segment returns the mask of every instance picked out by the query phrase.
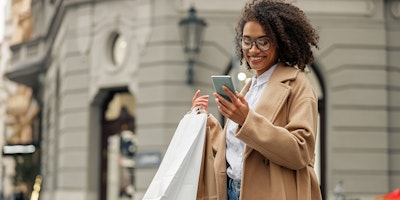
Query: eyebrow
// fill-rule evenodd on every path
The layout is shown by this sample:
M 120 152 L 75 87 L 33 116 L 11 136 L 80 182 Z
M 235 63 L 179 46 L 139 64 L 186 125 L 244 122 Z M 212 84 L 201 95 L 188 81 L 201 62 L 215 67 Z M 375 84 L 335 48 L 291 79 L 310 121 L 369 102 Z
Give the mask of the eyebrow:
M 261 36 L 254 39 L 257 39 L 267 37 L 269 40 L 269 37 L 265 35 L 263 36 Z M 252 39 L 250 36 L 243 35 L 242 37 L 244 37 Z

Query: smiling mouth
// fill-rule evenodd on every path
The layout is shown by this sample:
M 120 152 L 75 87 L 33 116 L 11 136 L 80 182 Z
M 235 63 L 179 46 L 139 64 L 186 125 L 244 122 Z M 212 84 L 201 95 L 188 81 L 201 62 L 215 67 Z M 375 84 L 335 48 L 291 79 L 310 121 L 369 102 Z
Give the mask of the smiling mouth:
M 263 57 L 250 57 L 249 60 L 252 61 L 259 61 L 263 59 Z

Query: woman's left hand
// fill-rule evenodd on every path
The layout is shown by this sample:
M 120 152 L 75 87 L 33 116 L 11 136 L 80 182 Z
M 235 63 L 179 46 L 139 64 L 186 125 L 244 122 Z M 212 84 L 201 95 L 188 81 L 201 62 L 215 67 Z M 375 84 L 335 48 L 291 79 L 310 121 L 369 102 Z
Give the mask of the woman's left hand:
M 222 86 L 223 90 L 228 94 L 231 100 L 231 102 L 230 102 L 217 93 L 215 91 L 214 95 L 216 98 L 215 100 L 217 104 L 219 112 L 224 116 L 230 119 L 235 122 L 239 125 L 243 125 L 244 122 L 247 116 L 249 111 L 249 107 L 247 102 L 241 94 L 236 91 L 236 97 L 226 86 Z

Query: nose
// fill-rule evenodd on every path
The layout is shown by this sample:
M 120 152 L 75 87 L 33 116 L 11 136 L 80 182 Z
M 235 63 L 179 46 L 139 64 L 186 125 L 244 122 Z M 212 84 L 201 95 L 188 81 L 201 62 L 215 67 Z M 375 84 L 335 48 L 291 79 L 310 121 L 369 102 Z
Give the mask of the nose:
M 261 50 L 257 47 L 257 46 L 254 40 L 251 45 L 251 49 L 250 47 L 249 52 L 257 52 Z

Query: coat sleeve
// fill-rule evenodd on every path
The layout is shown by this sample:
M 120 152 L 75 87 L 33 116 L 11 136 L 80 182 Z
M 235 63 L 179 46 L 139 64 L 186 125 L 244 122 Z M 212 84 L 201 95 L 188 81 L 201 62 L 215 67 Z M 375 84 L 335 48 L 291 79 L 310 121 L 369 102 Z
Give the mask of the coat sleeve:
M 223 130 L 218 120 L 217 120 L 211 113 L 207 119 L 207 128 L 209 131 L 211 139 L 212 147 L 214 154 L 218 148 L 219 143 L 220 145 L 220 140 L 223 139 L 224 139 L 223 135 Z
M 242 127 L 237 131 L 236 136 L 244 142 L 249 147 L 261 153 L 267 159 L 281 166 L 294 170 L 301 169 L 307 166 L 314 158 L 315 142 L 318 117 L 317 102 L 317 98 L 312 88 L 307 91 L 297 88 L 296 94 L 291 94 L 291 100 L 287 100 L 286 110 L 281 112 L 279 115 L 286 115 L 284 124 L 274 125 L 270 120 L 253 110 L 250 111 Z

